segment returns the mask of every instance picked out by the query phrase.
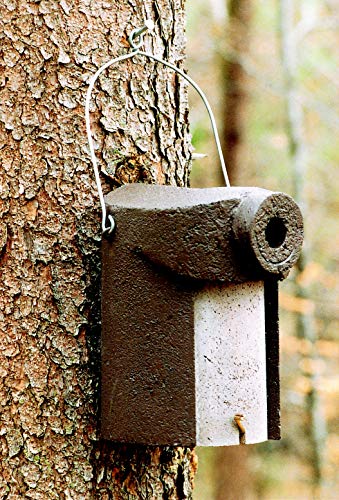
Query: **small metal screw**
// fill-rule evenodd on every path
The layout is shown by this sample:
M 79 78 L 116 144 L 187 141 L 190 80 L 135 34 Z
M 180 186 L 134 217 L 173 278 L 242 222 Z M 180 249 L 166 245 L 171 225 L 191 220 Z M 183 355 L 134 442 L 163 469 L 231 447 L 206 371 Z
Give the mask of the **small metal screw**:
M 154 27 L 154 22 L 151 20 L 146 20 L 144 26 L 140 27 L 142 28 L 137 28 L 133 30 L 128 38 L 128 40 L 131 46 L 134 50 L 137 50 L 141 47 L 142 43 L 142 39 L 137 43 L 136 44 L 134 40 L 140 37 L 147 31 L 153 31 Z

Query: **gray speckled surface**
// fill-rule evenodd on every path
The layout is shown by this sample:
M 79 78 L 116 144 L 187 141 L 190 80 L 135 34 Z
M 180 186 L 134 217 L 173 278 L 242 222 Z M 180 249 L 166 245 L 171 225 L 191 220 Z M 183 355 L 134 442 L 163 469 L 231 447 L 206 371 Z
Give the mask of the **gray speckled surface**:
M 271 192 L 262 188 L 252 187 L 237 187 L 227 188 L 223 187 L 209 188 L 179 188 L 174 186 L 170 186 L 143 184 L 127 184 L 109 193 L 105 198 L 107 206 L 117 208 L 121 207 L 126 208 L 149 210 L 162 209 L 160 210 L 170 209 L 187 208 L 199 205 L 204 205 L 208 204 L 236 198 L 240 199 L 245 198 L 250 194 L 264 200 Z
M 246 443 L 250 444 L 267 440 L 266 360 L 265 341 L 264 283 L 260 281 L 226 286 L 207 286 L 197 294 L 194 304 L 196 397 L 197 444 L 204 446 L 239 445 L 239 432 L 233 422 L 234 414 L 244 414 L 244 425 L 246 429 Z

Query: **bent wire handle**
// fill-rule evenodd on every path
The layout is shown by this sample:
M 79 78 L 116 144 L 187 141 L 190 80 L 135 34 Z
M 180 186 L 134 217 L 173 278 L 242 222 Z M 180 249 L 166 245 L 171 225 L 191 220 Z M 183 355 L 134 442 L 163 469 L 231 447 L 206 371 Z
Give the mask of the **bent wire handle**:
M 87 91 L 85 109 L 85 114 L 87 135 L 94 172 L 100 201 L 102 210 L 102 232 L 110 234 L 114 229 L 114 220 L 112 216 L 108 215 L 110 226 L 106 226 L 107 213 L 102 190 L 97 162 L 94 149 L 94 144 L 91 131 L 90 122 L 90 106 L 91 94 L 97 79 L 101 74 L 105 70 L 114 64 L 131 58 L 137 56 L 142 56 L 151 59 L 168 67 L 184 78 L 198 93 L 205 105 L 209 116 L 216 145 L 223 174 L 226 186 L 230 188 L 230 184 L 220 142 L 215 119 L 209 103 L 205 95 L 198 85 L 187 75 L 180 69 L 174 65 L 150 53 L 134 49 L 134 51 L 111 60 L 104 64 L 93 76 Z

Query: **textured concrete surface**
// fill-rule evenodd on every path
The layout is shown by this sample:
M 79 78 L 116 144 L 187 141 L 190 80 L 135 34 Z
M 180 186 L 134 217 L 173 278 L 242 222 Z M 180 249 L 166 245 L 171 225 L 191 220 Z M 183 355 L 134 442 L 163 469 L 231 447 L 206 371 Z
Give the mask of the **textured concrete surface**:
M 239 430 L 234 424 L 234 416 L 241 413 L 244 417 L 245 437 L 247 445 L 267 440 L 266 369 L 264 296 L 264 283 L 260 281 L 235 285 L 217 286 L 208 286 L 198 293 L 194 303 L 195 348 L 197 445 L 206 446 L 239 445 Z

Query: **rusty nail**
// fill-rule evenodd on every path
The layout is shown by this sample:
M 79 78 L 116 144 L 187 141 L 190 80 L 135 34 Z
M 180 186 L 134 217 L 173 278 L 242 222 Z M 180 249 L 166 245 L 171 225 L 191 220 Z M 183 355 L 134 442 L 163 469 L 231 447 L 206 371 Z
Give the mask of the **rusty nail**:
M 240 414 L 236 414 L 234 417 L 234 421 L 239 431 L 239 444 L 246 444 L 246 431 L 245 427 L 243 423 L 244 417 L 244 415 Z

